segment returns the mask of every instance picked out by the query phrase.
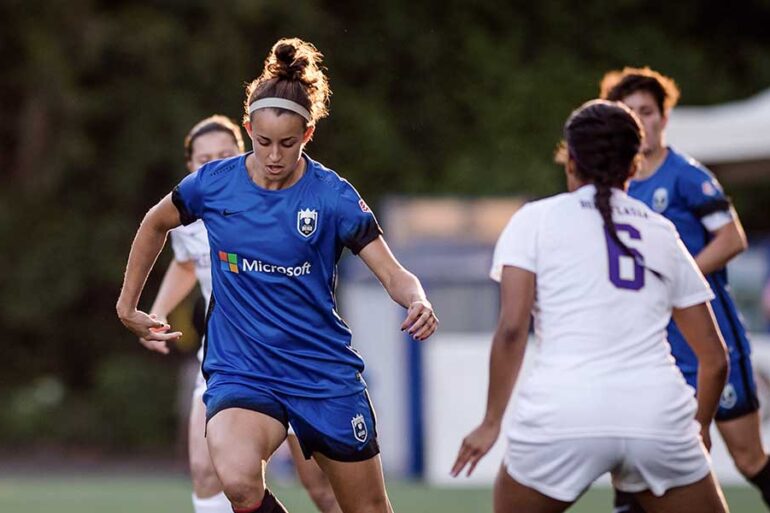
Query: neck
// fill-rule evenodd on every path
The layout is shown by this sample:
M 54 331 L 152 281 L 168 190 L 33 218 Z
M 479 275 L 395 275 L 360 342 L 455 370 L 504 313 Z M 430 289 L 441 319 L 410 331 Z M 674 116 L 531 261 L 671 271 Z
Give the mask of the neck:
M 645 155 L 641 167 L 638 172 L 636 178 L 639 179 L 646 179 L 655 173 L 660 167 L 667 156 L 668 152 L 668 148 L 662 145 L 657 148 L 657 149 L 650 153 Z
M 260 187 L 267 190 L 279 190 L 288 188 L 295 184 L 301 179 L 305 172 L 306 164 L 305 159 L 301 157 L 294 169 L 284 177 L 276 178 L 269 177 L 261 167 L 257 165 L 254 155 L 252 154 L 247 159 L 246 166 L 250 177 L 255 184 Z

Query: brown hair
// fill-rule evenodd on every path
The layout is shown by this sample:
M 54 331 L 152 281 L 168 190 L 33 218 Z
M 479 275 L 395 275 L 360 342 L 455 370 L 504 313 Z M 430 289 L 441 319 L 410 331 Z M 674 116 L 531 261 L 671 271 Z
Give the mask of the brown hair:
M 644 132 L 641 124 L 636 115 L 622 103 L 603 100 L 592 100 L 573 111 L 564 126 L 564 138 L 566 150 L 570 159 L 575 163 L 576 172 L 580 178 L 596 187 L 595 199 L 596 207 L 604 221 L 605 229 L 626 254 L 632 255 L 630 251 L 619 238 L 613 221 L 610 200 L 613 187 L 622 188 L 632 173 L 632 165 L 637 158 L 644 138 Z
M 661 114 L 666 115 L 678 102 L 680 95 L 680 91 L 674 80 L 648 67 L 641 68 L 625 67 L 622 71 L 616 70 L 608 72 L 604 75 L 600 85 L 600 98 L 614 101 L 620 101 L 638 91 L 646 91 L 654 97 Z
M 199 137 L 205 134 L 215 132 L 222 132 L 230 134 L 238 148 L 239 152 L 244 152 L 244 144 L 240 127 L 228 117 L 221 115 L 213 115 L 196 123 L 188 133 L 184 140 L 185 159 L 189 161 L 192 157 L 193 143 Z
M 328 115 L 328 106 L 331 93 L 327 78 L 321 65 L 323 55 L 312 44 L 297 38 L 286 39 L 284 38 L 275 43 L 265 61 L 262 74 L 247 85 L 245 106 L 244 122 L 250 122 L 249 107 L 254 101 L 264 98 L 273 97 L 294 101 L 309 111 L 311 120 L 305 120 L 305 126 L 310 126 Z M 271 107 L 279 115 L 287 111 L 283 109 Z

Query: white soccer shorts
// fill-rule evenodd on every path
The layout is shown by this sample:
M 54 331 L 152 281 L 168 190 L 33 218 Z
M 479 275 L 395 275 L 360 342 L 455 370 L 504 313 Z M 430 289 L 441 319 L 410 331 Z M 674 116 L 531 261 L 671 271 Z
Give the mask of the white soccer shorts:
M 569 502 L 577 500 L 595 480 L 607 472 L 611 472 L 614 488 L 625 492 L 634 493 L 650 490 L 655 496 L 661 496 L 669 489 L 694 483 L 706 477 L 711 471 L 710 458 L 699 437 L 683 441 L 671 441 L 648 439 L 613 437 L 601 438 L 597 437 L 559 440 L 544 442 L 510 440 L 503 463 L 509 475 L 516 481 L 554 499 Z

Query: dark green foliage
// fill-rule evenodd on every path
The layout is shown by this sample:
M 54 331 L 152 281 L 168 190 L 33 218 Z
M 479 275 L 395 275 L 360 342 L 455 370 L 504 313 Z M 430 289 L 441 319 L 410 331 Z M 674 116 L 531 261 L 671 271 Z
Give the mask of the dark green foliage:
M 467 2 L 458 0 L 369 2 L 300 0 L 291 3 L 250 0 L 202 1 L 1 0 L 0 5 L 0 229 L 0 309 L 1 342 L 0 409 L 7 408 L 18 390 L 33 387 L 41 375 L 55 377 L 66 391 L 63 404 L 74 410 L 95 399 L 100 407 L 87 406 L 81 418 L 98 417 L 109 404 L 124 409 L 140 394 L 154 395 L 152 386 L 127 379 L 136 374 L 135 363 L 123 365 L 122 354 L 136 355 L 143 351 L 116 319 L 114 308 L 130 243 L 143 214 L 184 175 L 182 138 L 194 121 L 216 112 L 240 119 L 244 83 L 255 77 L 271 44 L 280 36 L 298 36 L 313 41 L 325 54 L 333 92 L 330 118 L 321 122 L 309 153 L 347 176 L 374 206 L 384 194 L 449 194 L 542 195 L 562 190 L 563 172 L 551 162 L 565 116 L 575 107 L 598 93 L 597 82 L 605 70 L 626 65 L 650 65 L 676 78 L 683 90 L 683 104 L 709 104 L 749 96 L 770 85 L 770 4 L 765 0 L 718 4 L 687 0 L 676 2 L 629 0 Z M 106 445 L 135 440 L 138 432 L 112 425 L 114 437 L 93 439 Z M 75 440 L 87 425 L 59 428 L 58 440 Z M 143 303 L 147 307 L 161 274 L 152 275 Z M 25 430 L 39 431 L 42 420 L 31 413 Z M 160 364 L 160 371 L 167 380 L 172 368 Z M 747 190 L 746 205 L 759 203 Z M 161 357 L 142 354 L 145 363 Z

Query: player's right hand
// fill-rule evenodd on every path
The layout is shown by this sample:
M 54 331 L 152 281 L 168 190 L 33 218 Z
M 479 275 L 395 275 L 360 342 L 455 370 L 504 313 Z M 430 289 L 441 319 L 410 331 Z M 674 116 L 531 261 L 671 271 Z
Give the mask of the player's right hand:
M 160 320 L 155 314 L 149 315 L 139 310 L 135 310 L 126 316 L 120 318 L 121 322 L 132 332 L 137 335 L 141 344 L 149 350 L 165 354 L 169 353 L 168 341 L 177 341 L 182 335 L 181 331 L 169 332 L 170 325 Z
M 464 438 L 456 460 L 452 468 L 451 473 L 452 477 L 457 477 L 467 464 L 469 467 L 466 476 L 470 476 L 473 471 L 480 460 L 489 451 L 496 441 L 499 435 L 500 429 L 499 424 L 494 425 L 482 423 L 468 435 Z

